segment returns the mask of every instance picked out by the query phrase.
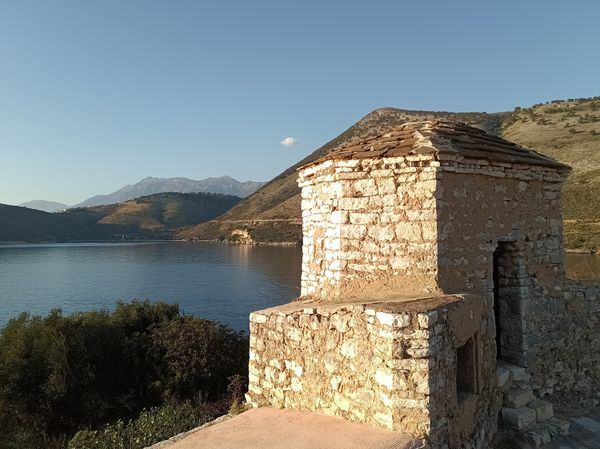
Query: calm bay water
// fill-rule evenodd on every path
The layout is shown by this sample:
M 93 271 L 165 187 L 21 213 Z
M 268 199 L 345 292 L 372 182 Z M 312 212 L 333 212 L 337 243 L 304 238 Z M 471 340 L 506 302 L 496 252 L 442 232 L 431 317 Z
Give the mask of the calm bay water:
M 43 315 L 53 308 L 60 308 L 66 313 L 96 309 L 112 309 L 117 300 L 148 299 L 152 301 L 162 300 L 171 303 L 179 303 L 183 312 L 220 321 L 239 330 L 248 330 L 248 314 L 252 311 L 288 302 L 300 294 L 301 249 L 297 247 L 270 247 L 180 242 L 153 242 L 122 244 L 64 244 L 0 246 L 0 326 L 23 311 Z M 567 268 L 570 278 L 600 279 L 600 256 L 591 255 L 567 254 Z
M 124 243 L 122 244 L 64 244 L 0 246 L 0 326 L 23 311 L 28 311 L 33 314 L 45 314 L 53 308 L 60 308 L 66 313 L 96 309 L 113 309 L 117 300 L 147 299 L 179 304 L 183 312 L 216 320 L 240 330 L 248 330 L 248 314 L 252 311 L 288 302 L 300 294 L 301 249 L 297 247 L 271 247 L 181 242 Z

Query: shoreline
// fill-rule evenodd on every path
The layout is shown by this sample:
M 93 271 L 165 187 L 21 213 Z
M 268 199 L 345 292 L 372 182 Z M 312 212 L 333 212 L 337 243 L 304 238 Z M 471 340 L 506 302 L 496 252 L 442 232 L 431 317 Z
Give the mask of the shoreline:
M 285 247 L 302 246 L 302 242 L 284 242 L 240 241 L 236 241 L 217 239 L 129 239 L 125 240 L 121 239 L 111 239 L 109 240 L 82 240 L 60 241 L 38 241 L 34 242 L 22 241 L 0 241 L 0 247 L 5 246 L 30 245 L 68 244 L 83 244 L 106 243 L 150 243 L 189 242 L 214 243 L 232 245 L 267 246 L 281 246 Z M 583 249 L 570 249 L 566 248 L 564 253 L 569 254 L 596 255 L 600 256 L 600 251 L 596 251 Z
M 37 241 L 33 242 L 25 241 L 0 241 L 0 246 L 36 245 L 65 244 L 84 244 L 107 243 L 112 243 L 116 244 L 121 243 L 148 243 L 171 242 L 181 242 L 186 240 L 178 239 L 150 239 L 128 240 L 123 240 L 119 239 L 117 240 L 82 240 L 60 241 Z
M 263 246 L 283 246 L 288 247 L 297 246 L 301 246 L 301 242 L 258 242 L 254 241 L 248 242 L 226 240 L 214 239 L 190 239 L 188 240 L 180 240 L 186 242 L 200 242 L 215 243 L 233 245 Z
M 120 239 L 116 240 L 83 240 L 61 241 L 38 241 L 34 242 L 22 241 L 0 241 L 0 247 L 5 246 L 31 245 L 70 244 L 84 244 L 107 243 L 119 244 L 120 243 L 166 243 L 175 242 L 192 243 L 196 242 L 207 243 L 213 243 L 233 245 L 267 246 L 282 246 L 286 247 L 301 246 L 301 244 L 297 242 L 239 242 L 216 239 L 135 239 L 125 240 Z

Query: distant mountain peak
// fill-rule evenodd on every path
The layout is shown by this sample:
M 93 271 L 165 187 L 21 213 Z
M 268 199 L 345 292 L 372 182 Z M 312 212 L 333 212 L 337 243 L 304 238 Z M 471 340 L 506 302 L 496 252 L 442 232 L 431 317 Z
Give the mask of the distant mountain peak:
M 17 206 L 22 207 L 26 207 L 26 208 L 38 210 L 51 213 L 61 211 L 68 208 L 69 206 L 65 204 L 61 203 L 42 200 L 33 200 L 28 202 L 22 203 Z
M 89 207 L 119 203 L 143 196 L 166 192 L 189 193 L 197 193 L 201 192 L 216 193 L 238 196 L 244 198 L 260 188 L 265 183 L 249 181 L 245 182 L 240 182 L 229 176 L 225 175 L 217 178 L 208 178 L 200 180 L 195 180 L 183 177 L 159 178 L 149 176 L 142 179 L 135 184 L 125 186 L 112 193 L 105 195 L 98 195 L 90 198 L 72 207 Z

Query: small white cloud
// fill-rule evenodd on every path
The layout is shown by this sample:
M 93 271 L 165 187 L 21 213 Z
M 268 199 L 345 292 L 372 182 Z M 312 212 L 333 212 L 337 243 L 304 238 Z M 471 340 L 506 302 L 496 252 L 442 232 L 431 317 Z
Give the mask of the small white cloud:
M 280 142 L 282 146 L 290 147 L 295 145 L 298 144 L 298 139 L 295 138 L 290 136 L 285 138 Z

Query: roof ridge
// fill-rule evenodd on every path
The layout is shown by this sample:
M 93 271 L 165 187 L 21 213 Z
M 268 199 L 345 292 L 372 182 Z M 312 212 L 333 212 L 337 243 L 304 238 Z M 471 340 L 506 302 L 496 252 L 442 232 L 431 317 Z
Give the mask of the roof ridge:
M 333 159 L 355 159 L 402 156 L 414 154 L 419 150 L 419 154 L 431 154 L 435 156 L 442 152 L 458 153 L 469 159 L 484 159 L 501 162 L 519 164 L 539 165 L 565 169 L 569 167 L 549 157 L 464 122 L 438 119 L 429 119 L 404 123 L 372 136 L 364 137 L 349 141 L 331 151 L 326 155 L 304 166 L 309 166 Z

